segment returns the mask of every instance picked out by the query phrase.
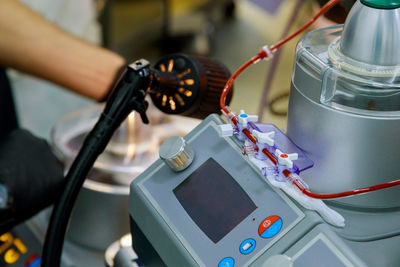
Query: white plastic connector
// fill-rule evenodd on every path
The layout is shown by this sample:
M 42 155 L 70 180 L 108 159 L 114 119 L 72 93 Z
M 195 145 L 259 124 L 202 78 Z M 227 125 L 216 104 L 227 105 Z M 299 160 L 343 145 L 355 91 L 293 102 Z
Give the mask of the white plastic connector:
M 223 109 L 221 109 L 222 114 L 230 121 L 232 121 L 233 118 L 237 116 L 230 110 L 228 106 L 227 105 L 225 109 L 229 111 L 227 112 Z
M 224 125 L 219 125 L 218 132 L 220 137 L 231 137 L 233 134 L 233 126 L 230 124 L 222 124 Z
M 239 115 L 238 118 L 239 123 L 242 128 L 247 128 L 248 122 L 257 122 L 258 120 L 258 116 L 256 115 L 249 115 L 244 112 L 244 110 L 241 110 Z
M 322 200 L 318 199 L 314 199 L 309 197 L 305 195 L 294 185 L 290 181 L 282 182 L 278 181 L 276 178 L 277 173 L 273 171 L 274 167 L 268 164 L 273 164 L 266 161 L 257 159 L 253 156 L 249 154 L 249 159 L 259 168 L 266 177 L 267 180 L 274 186 L 282 189 L 286 193 L 296 200 L 302 206 L 307 209 L 314 210 L 319 213 L 324 220 L 329 223 L 335 226 L 340 227 L 345 227 L 345 220 L 343 216 L 337 212 L 326 205 Z M 291 179 L 301 180 L 299 179 L 301 178 L 294 174 L 293 173 Z
M 297 153 L 293 153 L 289 154 L 284 153 L 278 149 L 276 149 L 275 154 L 277 156 L 279 164 L 287 166 L 289 168 L 293 168 L 293 160 L 297 160 L 298 159 L 298 155 Z
M 270 60 L 273 56 L 274 54 L 270 49 L 268 45 L 264 45 L 262 48 L 262 50 L 266 52 L 267 56 L 268 57 L 266 57 L 262 60 Z
M 286 178 L 289 182 L 293 184 L 296 181 L 300 183 L 304 188 L 309 189 L 309 187 L 307 183 L 298 175 L 294 173 L 290 173 L 290 175 Z
M 245 155 L 253 155 L 255 153 L 254 146 L 252 145 L 246 145 L 242 147 L 242 154 Z
M 267 133 L 260 132 L 256 130 L 253 130 L 252 133 L 257 139 L 257 141 L 261 144 L 266 144 L 270 146 L 273 146 L 274 144 L 274 139 L 275 133 L 274 131 L 266 132 Z

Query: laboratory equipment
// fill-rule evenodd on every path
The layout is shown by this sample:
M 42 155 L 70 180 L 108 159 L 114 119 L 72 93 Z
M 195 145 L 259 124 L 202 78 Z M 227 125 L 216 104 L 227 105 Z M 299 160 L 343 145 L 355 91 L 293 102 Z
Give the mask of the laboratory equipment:
M 298 44 L 292 82 L 288 119 L 288 139 L 279 139 L 280 131 L 268 125 L 254 123 L 258 119 L 243 112 L 236 115 L 224 106 L 222 97 L 221 106 L 232 124 L 230 129 L 218 116 L 210 116 L 184 139 L 194 152 L 194 158 L 190 166 L 179 172 L 172 170 L 160 159 L 131 183 L 130 213 L 132 233 L 136 238 L 132 246 L 147 266 L 276 266 L 281 263 L 285 266 L 396 266 L 400 264 L 400 213 L 399 209 L 397 160 L 399 156 L 399 117 L 397 99 L 399 87 L 398 71 L 399 65 L 397 48 L 400 41 L 399 21 L 400 1 L 361 0 L 356 3 L 344 25 L 314 31 L 305 36 Z M 301 193 L 307 198 L 336 198 L 326 202 L 328 214 L 338 214 L 345 219 L 342 224 L 327 220 L 317 208 L 315 213 L 301 199 Z M 239 74 L 245 67 L 274 52 L 266 48 L 239 70 Z M 291 141 L 303 149 L 304 154 L 294 149 L 282 149 Z M 314 161 L 314 165 L 301 168 L 296 164 L 307 159 Z M 291 199 L 276 188 L 283 184 Z M 300 194 L 290 195 L 293 190 Z M 263 165 L 259 162 L 270 162 Z M 353 197 L 336 199 L 345 196 Z
M 239 115 L 231 112 L 225 104 L 227 93 L 224 88 L 220 104 L 228 120 L 228 125 L 215 115 L 211 115 L 183 139 L 176 137 L 167 140 L 160 152 L 160 158 L 131 183 L 130 212 L 133 245 L 141 261 L 147 266 L 275 266 L 279 264 L 285 266 L 396 266 L 400 261 L 400 213 L 396 205 L 395 195 L 386 195 L 381 201 L 369 191 L 397 185 L 399 180 L 387 183 L 379 178 L 362 190 L 357 188 L 364 185 L 356 177 L 354 187 L 335 189 L 352 191 L 334 194 L 334 185 L 342 183 L 335 176 L 331 177 L 332 186 L 325 192 L 320 193 L 317 182 L 314 186 L 312 173 L 326 174 L 319 166 L 325 154 L 317 153 L 332 144 L 338 149 L 353 131 L 358 130 L 359 139 L 351 138 L 377 150 L 380 157 L 380 147 L 369 138 L 366 143 L 362 134 L 376 133 L 377 121 L 382 122 L 385 145 L 390 144 L 395 147 L 397 142 L 389 122 L 396 121 L 396 101 L 397 72 L 396 57 L 385 56 L 380 40 L 392 35 L 384 33 L 381 39 L 375 36 L 370 41 L 381 45 L 367 47 L 367 51 L 381 51 L 383 57 L 362 57 L 361 49 L 354 49 L 351 40 L 356 35 L 352 28 L 358 25 L 354 19 L 364 12 L 379 13 L 378 19 L 385 19 L 386 15 L 399 11 L 400 3 L 363 0 L 354 7 L 341 35 L 340 27 L 314 31 L 303 38 L 298 47 L 292 88 L 299 91 L 299 98 L 292 92 L 291 105 L 298 108 L 289 111 L 288 136 L 272 125 L 256 123 L 258 118 L 241 111 Z M 351 121 L 340 128 L 340 124 L 321 133 L 319 128 L 313 128 L 316 121 L 319 126 L 328 125 L 327 121 L 310 120 L 313 114 L 301 110 L 310 92 L 319 95 L 309 106 L 324 106 L 330 111 L 317 109 L 318 113 L 331 118 L 323 113 L 352 117 Z M 348 171 L 355 175 L 363 168 L 370 167 L 357 163 L 358 150 L 339 150 L 339 161 L 345 151 L 354 156 L 340 164 L 335 160 L 325 163 L 335 165 L 333 171 Z M 111 122 L 112 128 L 128 115 L 125 105 L 115 110 L 115 94 L 104 112 L 121 111 L 110 115 L 118 122 Z M 129 69 L 134 72 L 134 89 L 142 87 L 138 75 L 147 78 L 147 63 L 140 61 Z M 146 91 L 117 88 L 117 95 L 124 92 L 124 100 L 129 100 L 132 93 L 142 102 Z M 278 46 L 265 47 L 246 66 L 272 55 Z M 338 196 L 360 194 L 367 194 L 325 204 L 320 200 L 316 203 L 314 198 L 332 198 Z M 176 99 L 165 98 L 160 94 L 161 102 L 172 111 L 177 109 Z M 175 79 L 168 76 L 162 84 L 175 93 L 178 87 L 168 85 Z M 338 129 L 345 132 L 333 136 L 326 143 L 322 136 Z M 60 252 L 59 239 L 48 239 L 47 245 L 56 245 L 56 254 Z M 146 105 L 141 102 L 137 107 L 144 122 Z M 111 137 L 107 134 L 99 137 L 101 147 Z M 303 112 L 304 116 L 295 120 L 293 111 Z M 322 175 L 320 185 L 329 181 Z M 363 123 L 364 119 L 371 120 L 368 127 Z M 347 162 L 354 163 L 354 168 L 348 168 Z M 373 26 L 385 25 L 376 21 Z M 91 163 L 87 161 L 82 163 L 87 167 Z M 397 43 L 396 37 L 389 44 Z M 303 144 L 304 139 L 313 140 Z M 228 80 L 228 87 L 234 82 Z M 55 261 L 49 260 L 47 266 Z
M 219 134 L 219 126 L 224 123 L 217 115 L 211 115 L 185 137 L 186 144 L 194 151 L 194 159 L 188 168 L 179 172 L 173 171 L 161 158 L 131 183 L 130 213 L 132 234 L 134 238 L 133 246 L 142 262 L 147 266 L 262 266 L 269 257 L 278 255 L 278 260 L 286 255 L 295 266 L 362 266 L 363 262 L 316 213 L 304 209 L 282 192 L 270 185 L 257 167 L 242 154 L 242 143 L 232 138 L 221 138 Z M 269 124 L 254 124 L 262 132 L 275 132 L 275 139 L 280 148 L 300 153 L 298 165 L 307 168 L 313 163 L 295 146 L 291 143 L 279 129 Z M 322 258 L 314 257 L 321 254 Z

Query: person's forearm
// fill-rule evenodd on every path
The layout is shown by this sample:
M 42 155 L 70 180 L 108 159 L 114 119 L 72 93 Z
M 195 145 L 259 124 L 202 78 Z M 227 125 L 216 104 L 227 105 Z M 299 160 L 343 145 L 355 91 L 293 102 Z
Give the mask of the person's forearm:
M 118 71 L 124 64 L 124 59 L 118 55 L 110 51 L 87 43 L 66 33 L 37 14 L 16 0 L 0 0 L 0 64 L 46 79 L 96 100 L 102 99 L 107 93 Z

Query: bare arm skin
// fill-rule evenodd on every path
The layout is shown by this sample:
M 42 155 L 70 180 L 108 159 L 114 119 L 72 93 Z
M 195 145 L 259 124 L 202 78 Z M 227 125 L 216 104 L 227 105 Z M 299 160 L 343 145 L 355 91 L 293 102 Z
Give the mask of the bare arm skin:
M 118 71 L 125 62 L 122 57 L 108 50 L 87 43 L 70 35 L 46 20 L 23 4 L 15 0 L 0 0 L 0 64 L 46 79 L 95 100 L 99 100 L 105 97 Z

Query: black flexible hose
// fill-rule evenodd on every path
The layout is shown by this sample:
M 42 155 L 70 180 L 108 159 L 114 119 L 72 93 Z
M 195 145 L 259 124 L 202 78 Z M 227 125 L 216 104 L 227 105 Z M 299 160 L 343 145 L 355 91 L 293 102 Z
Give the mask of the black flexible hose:
M 103 151 L 111 137 L 116 127 L 113 125 L 115 121 L 107 117 L 103 116 L 101 118 L 85 140 L 83 146 L 73 163 L 66 178 L 66 183 L 64 191 L 54 208 L 50 221 L 46 237 L 41 266 L 46 267 L 46 266 L 50 267 L 59 266 L 63 246 L 63 242 L 72 209 L 78 194 L 88 173 L 92 167 L 98 156 Z
M 150 82 L 150 73 L 147 68 L 137 69 L 144 64 L 140 62 L 135 66 L 134 64 L 130 65 L 114 89 L 106 106 L 98 121 L 86 138 L 66 177 L 66 184 L 63 193 L 56 203 L 51 216 L 43 248 L 42 267 L 56 267 L 60 266 L 62 252 L 65 235 L 72 209 L 86 177 L 98 157 L 104 150 L 115 131 L 132 110 L 138 111 L 144 123 L 148 123 L 145 112 L 147 108 L 147 103 L 144 99 Z
M 147 108 L 148 104 L 145 100 L 146 94 L 153 89 L 161 90 L 170 87 L 169 80 L 157 79 L 161 75 L 159 70 L 150 68 L 149 63 L 145 60 L 138 60 L 128 66 L 122 77 L 118 81 L 115 88 L 112 91 L 102 114 L 98 122 L 85 140 L 81 149 L 74 161 L 67 175 L 65 188 L 63 193 L 58 200 L 54 208 L 49 224 L 43 249 L 42 267 L 56 267 L 60 266 L 62 250 L 67 227 L 68 223 L 75 201 L 87 175 L 94 164 L 97 158 L 104 150 L 111 138 L 114 132 L 128 115 L 133 110 L 138 111 L 144 124 L 149 122 L 145 112 Z M 202 60 L 198 59 L 201 63 L 199 68 L 204 71 L 215 72 L 209 75 L 201 76 L 208 79 L 203 91 L 211 98 L 214 94 L 218 80 L 222 78 L 223 84 L 225 83 L 224 76 L 216 73 L 226 74 L 225 67 L 217 65 L 207 60 Z M 198 107 L 208 102 L 202 100 L 194 103 L 198 110 L 205 110 Z M 201 74 L 195 73 L 196 78 Z

